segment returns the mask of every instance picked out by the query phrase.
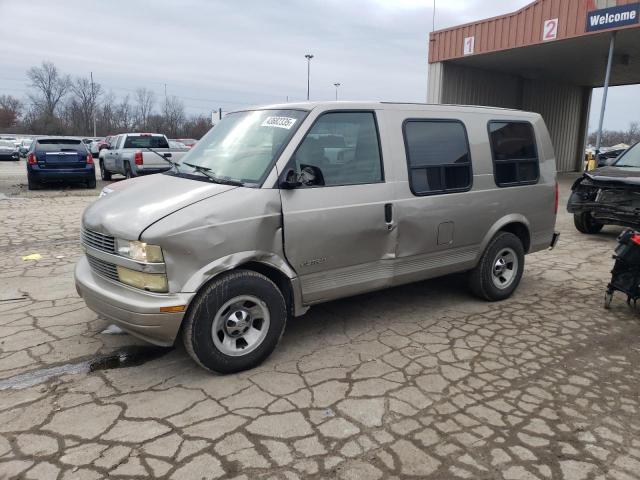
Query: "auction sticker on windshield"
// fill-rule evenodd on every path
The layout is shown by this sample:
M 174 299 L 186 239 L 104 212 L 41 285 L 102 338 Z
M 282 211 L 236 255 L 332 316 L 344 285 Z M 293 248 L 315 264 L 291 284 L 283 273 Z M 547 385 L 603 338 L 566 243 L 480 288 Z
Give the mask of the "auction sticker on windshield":
M 262 126 L 275 127 L 280 128 L 289 129 L 295 124 L 296 120 L 295 118 L 286 117 L 278 116 L 270 116 L 265 119 L 261 125 Z

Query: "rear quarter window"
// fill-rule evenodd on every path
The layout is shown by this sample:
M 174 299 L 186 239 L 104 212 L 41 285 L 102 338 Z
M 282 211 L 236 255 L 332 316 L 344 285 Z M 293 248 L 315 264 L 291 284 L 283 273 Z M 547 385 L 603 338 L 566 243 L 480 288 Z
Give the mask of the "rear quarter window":
M 521 121 L 489 121 L 488 128 L 494 171 L 495 184 L 502 187 L 536 184 L 539 179 L 539 162 L 538 153 L 533 126 L 529 122 Z
M 460 120 L 407 119 L 403 125 L 403 130 L 409 177 L 409 183 L 412 193 L 418 196 L 450 193 L 466 191 L 471 188 L 473 176 L 470 153 L 465 126 Z

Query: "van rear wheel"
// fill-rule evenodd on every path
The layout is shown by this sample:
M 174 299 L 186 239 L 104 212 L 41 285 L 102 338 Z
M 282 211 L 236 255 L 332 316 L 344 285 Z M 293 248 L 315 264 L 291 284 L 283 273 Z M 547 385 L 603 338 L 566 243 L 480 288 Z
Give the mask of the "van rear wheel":
M 232 373 L 252 368 L 263 362 L 275 349 L 284 331 L 287 317 L 286 303 L 281 292 L 275 284 L 264 275 L 248 270 L 239 270 L 224 275 L 207 285 L 196 297 L 183 325 L 183 342 L 188 353 L 197 363 L 206 369 L 221 373 Z
M 489 243 L 478 264 L 471 272 L 469 279 L 472 292 L 477 296 L 489 301 L 498 301 L 508 298 L 515 290 L 519 284 L 524 270 L 524 248 L 520 239 L 514 234 L 507 232 L 499 232 Z

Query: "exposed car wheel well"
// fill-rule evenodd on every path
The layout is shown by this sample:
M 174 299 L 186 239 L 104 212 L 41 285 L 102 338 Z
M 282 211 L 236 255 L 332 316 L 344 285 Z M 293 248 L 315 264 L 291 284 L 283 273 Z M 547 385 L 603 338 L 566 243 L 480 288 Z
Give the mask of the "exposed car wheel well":
M 518 222 L 514 222 L 506 225 L 500 228 L 500 231 L 508 232 L 513 234 L 517 236 L 520 240 L 524 248 L 524 252 L 528 254 L 529 250 L 531 241 L 530 237 L 530 233 L 526 225 L 522 223 Z
M 284 296 L 287 308 L 287 312 L 290 319 L 293 315 L 294 300 L 292 287 L 290 279 L 287 276 L 277 269 L 268 265 L 258 262 L 249 262 L 236 267 L 235 270 L 252 270 L 265 276 L 275 283 Z

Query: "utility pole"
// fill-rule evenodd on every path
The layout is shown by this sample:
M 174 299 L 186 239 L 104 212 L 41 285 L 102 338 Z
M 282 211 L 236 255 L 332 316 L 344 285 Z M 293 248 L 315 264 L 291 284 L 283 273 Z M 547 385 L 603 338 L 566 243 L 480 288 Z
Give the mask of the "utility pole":
M 96 109 L 94 87 L 93 76 L 92 72 L 90 72 L 91 84 L 91 93 L 92 105 L 93 127 L 93 136 L 96 137 Z
M 342 84 L 337 82 L 333 84 L 335 87 L 335 99 L 337 102 L 338 98 L 338 87 L 342 86 L 340 85 Z
M 436 0 L 433 0 L 433 4 L 432 21 L 432 32 L 435 31 L 435 20 L 436 4 Z
M 610 77 L 614 53 L 615 47 L 616 31 L 610 33 L 610 44 L 605 77 L 603 94 L 597 134 L 596 147 L 595 151 L 596 159 L 600 151 L 602 135 L 602 131 L 609 85 L 610 81 Z
M 311 59 L 315 57 L 314 56 L 313 54 L 306 54 L 305 57 L 307 59 L 308 69 L 307 74 L 308 72 L 307 79 L 307 102 L 310 98 L 310 65 Z
M 164 91 L 165 101 L 165 105 L 167 102 L 167 85 L 165 82 L 164 87 Z

